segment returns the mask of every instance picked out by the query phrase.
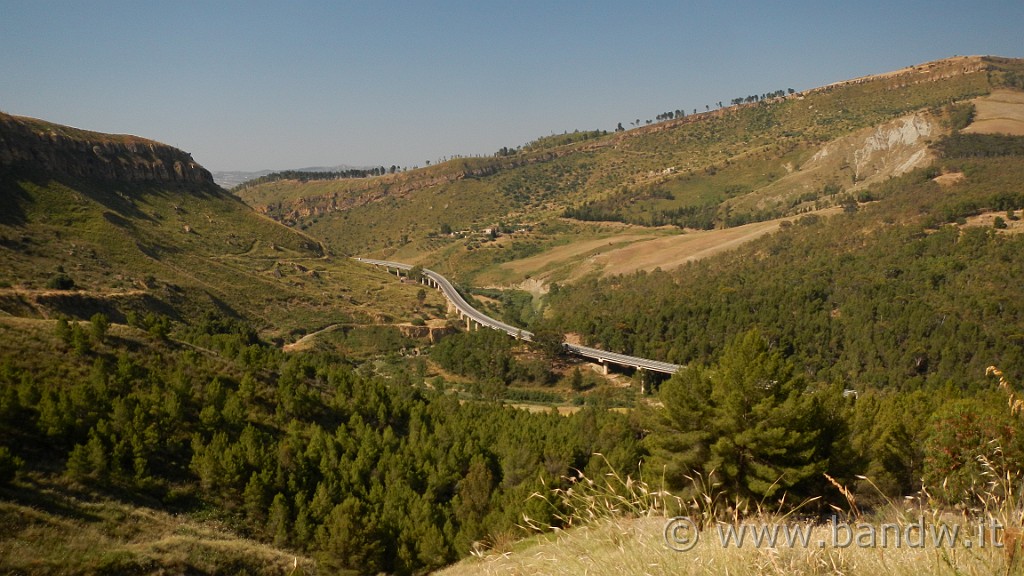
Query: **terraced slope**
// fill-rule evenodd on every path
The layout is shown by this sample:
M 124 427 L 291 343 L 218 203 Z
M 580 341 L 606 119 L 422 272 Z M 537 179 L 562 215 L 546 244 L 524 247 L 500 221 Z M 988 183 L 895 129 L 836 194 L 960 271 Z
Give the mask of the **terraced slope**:
M 83 318 L 103 311 L 116 322 L 124 322 L 129 312 L 162 314 L 185 322 L 210 311 L 248 319 L 275 336 L 308 331 L 334 322 L 371 321 L 392 306 L 412 307 L 414 300 L 346 259 L 332 259 L 317 239 L 262 216 L 213 183 L 209 173 L 182 151 L 138 137 L 107 135 L 65 127 L 38 120 L 2 115 L 0 119 L 0 311 L 8 315 L 46 317 L 62 314 Z

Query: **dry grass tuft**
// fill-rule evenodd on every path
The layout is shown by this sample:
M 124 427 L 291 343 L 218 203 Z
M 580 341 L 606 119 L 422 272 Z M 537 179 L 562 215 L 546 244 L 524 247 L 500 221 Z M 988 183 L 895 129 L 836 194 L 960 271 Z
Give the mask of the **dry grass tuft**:
M 560 523 L 555 526 L 539 524 L 528 517 L 524 517 L 524 528 L 531 531 L 544 532 L 554 529 L 563 529 L 611 518 L 665 517 L 669 511 L 681 508 L 682 500 L 663 489 L 653 489 L 643 478 L 637 479 L 620 475 L 601 454 L 594 454 L 603 458 L 610 471 L 597 480 L 589 479 L 581 472 L 567 479 L 572 485 L 567 489 L 556 488 L 547 493 L 535 493 L 530 497 L 545 500 L 553 511 L 553 517 Z

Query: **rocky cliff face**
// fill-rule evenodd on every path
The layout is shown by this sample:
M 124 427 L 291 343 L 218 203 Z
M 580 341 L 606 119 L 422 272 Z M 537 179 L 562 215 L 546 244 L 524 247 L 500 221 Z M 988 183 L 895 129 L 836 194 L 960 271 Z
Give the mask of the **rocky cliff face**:
M 21 167 L 80 178 L 135 182 L 175 182 L 201 184 L 213 184 L 211 173 L 194 161 L 188 153 L 160 143 L 132 136 L 110 135 L 79 130 L 32 119 L 0 114 L 0 167 L 6 166 Z

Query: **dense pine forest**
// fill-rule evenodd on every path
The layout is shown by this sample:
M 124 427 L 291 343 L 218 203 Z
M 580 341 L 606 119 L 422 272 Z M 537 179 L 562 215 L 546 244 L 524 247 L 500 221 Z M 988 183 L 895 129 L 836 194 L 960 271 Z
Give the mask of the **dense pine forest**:
M 1024 168 L 1020 156 L 1006 159 L 949 158 L 937 167 L 921 170 L 871 190 L 872 203 L 852 204 L 846 213 L 829 218 L 810 215 L 765 240 L 721 258 L 691 264 L 673 271 L 585 281 L 553 294 L 551 323 L 587 336 L 592 344 L 683 364 L 711 361 L 731 335 L 758 325 L 771 338 L 800 356 L 801 369 L 814 378 L 844 382 L 853 388 L 909 389 L 975 378 L 990 364 L 1002 364 L 1012 371 L 1022 369 L 1020 325 L 1024 317 L 1024 305 L 1011 288 L 1022 283 L 1022 236 L 1002 234 L 998 222 L 1020 218 L 1024 194 L 1018 191 Z M 997 226 L 968 226 L 966 218 L 990 211 L 998 213 Z M 963 181 L 947 187 L 933 180 L 942 172 L 966 175 Z
M 4 439 L 0 462 L 4 482 L 10 484 L 17 473 L 38 474 L 42 465 L 79 489 L 141 501 L 156 500 L 172 511 L 193 513 L 205 509 L 240 533 L 316 558 L 321 570 L 411 573 L 448 564 L 469 553 L 472 543 L 519 533 L 524 514 L 546 523 L 554 520 L 545 500 L 530 495 L 562 485 L 579 470 L 598 475 L 609 467 L 633 473 L 641 453 L 638 428 L 624 415 L 590 408 L 569 417 L 510 409 L 494 403 L 468 402 L 414 384 L 414 375 L 404 371 L 389 381 L 363 374 L 343 358 L 321 353 L 288 356 L 255 338 L 244 326 L 214 316 L 197 325 L 189 336 L 195 345 L 177 343 L 132 327 L 112 328 L 99 314 L 91 322 L 59 321 L 19 342 L 20 355 L 12 352 L 15 331 L 4 324 L 4 356 L 0 366 L 0 435 Z M 139 560 L 127 555 L 103 569 L 122 573 L 140 570 Z

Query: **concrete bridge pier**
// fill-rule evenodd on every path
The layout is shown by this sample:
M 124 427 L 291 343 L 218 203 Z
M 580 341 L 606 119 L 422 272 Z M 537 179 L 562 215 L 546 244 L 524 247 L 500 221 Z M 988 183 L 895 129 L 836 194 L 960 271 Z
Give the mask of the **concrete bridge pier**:
M 460 310 L 456 309 L 457 314 L 460 319 L 464 320 L 466 328 L 467 333 L 473 331 L 474 324 L 472 317 L 467 314 L 465 314 Z

